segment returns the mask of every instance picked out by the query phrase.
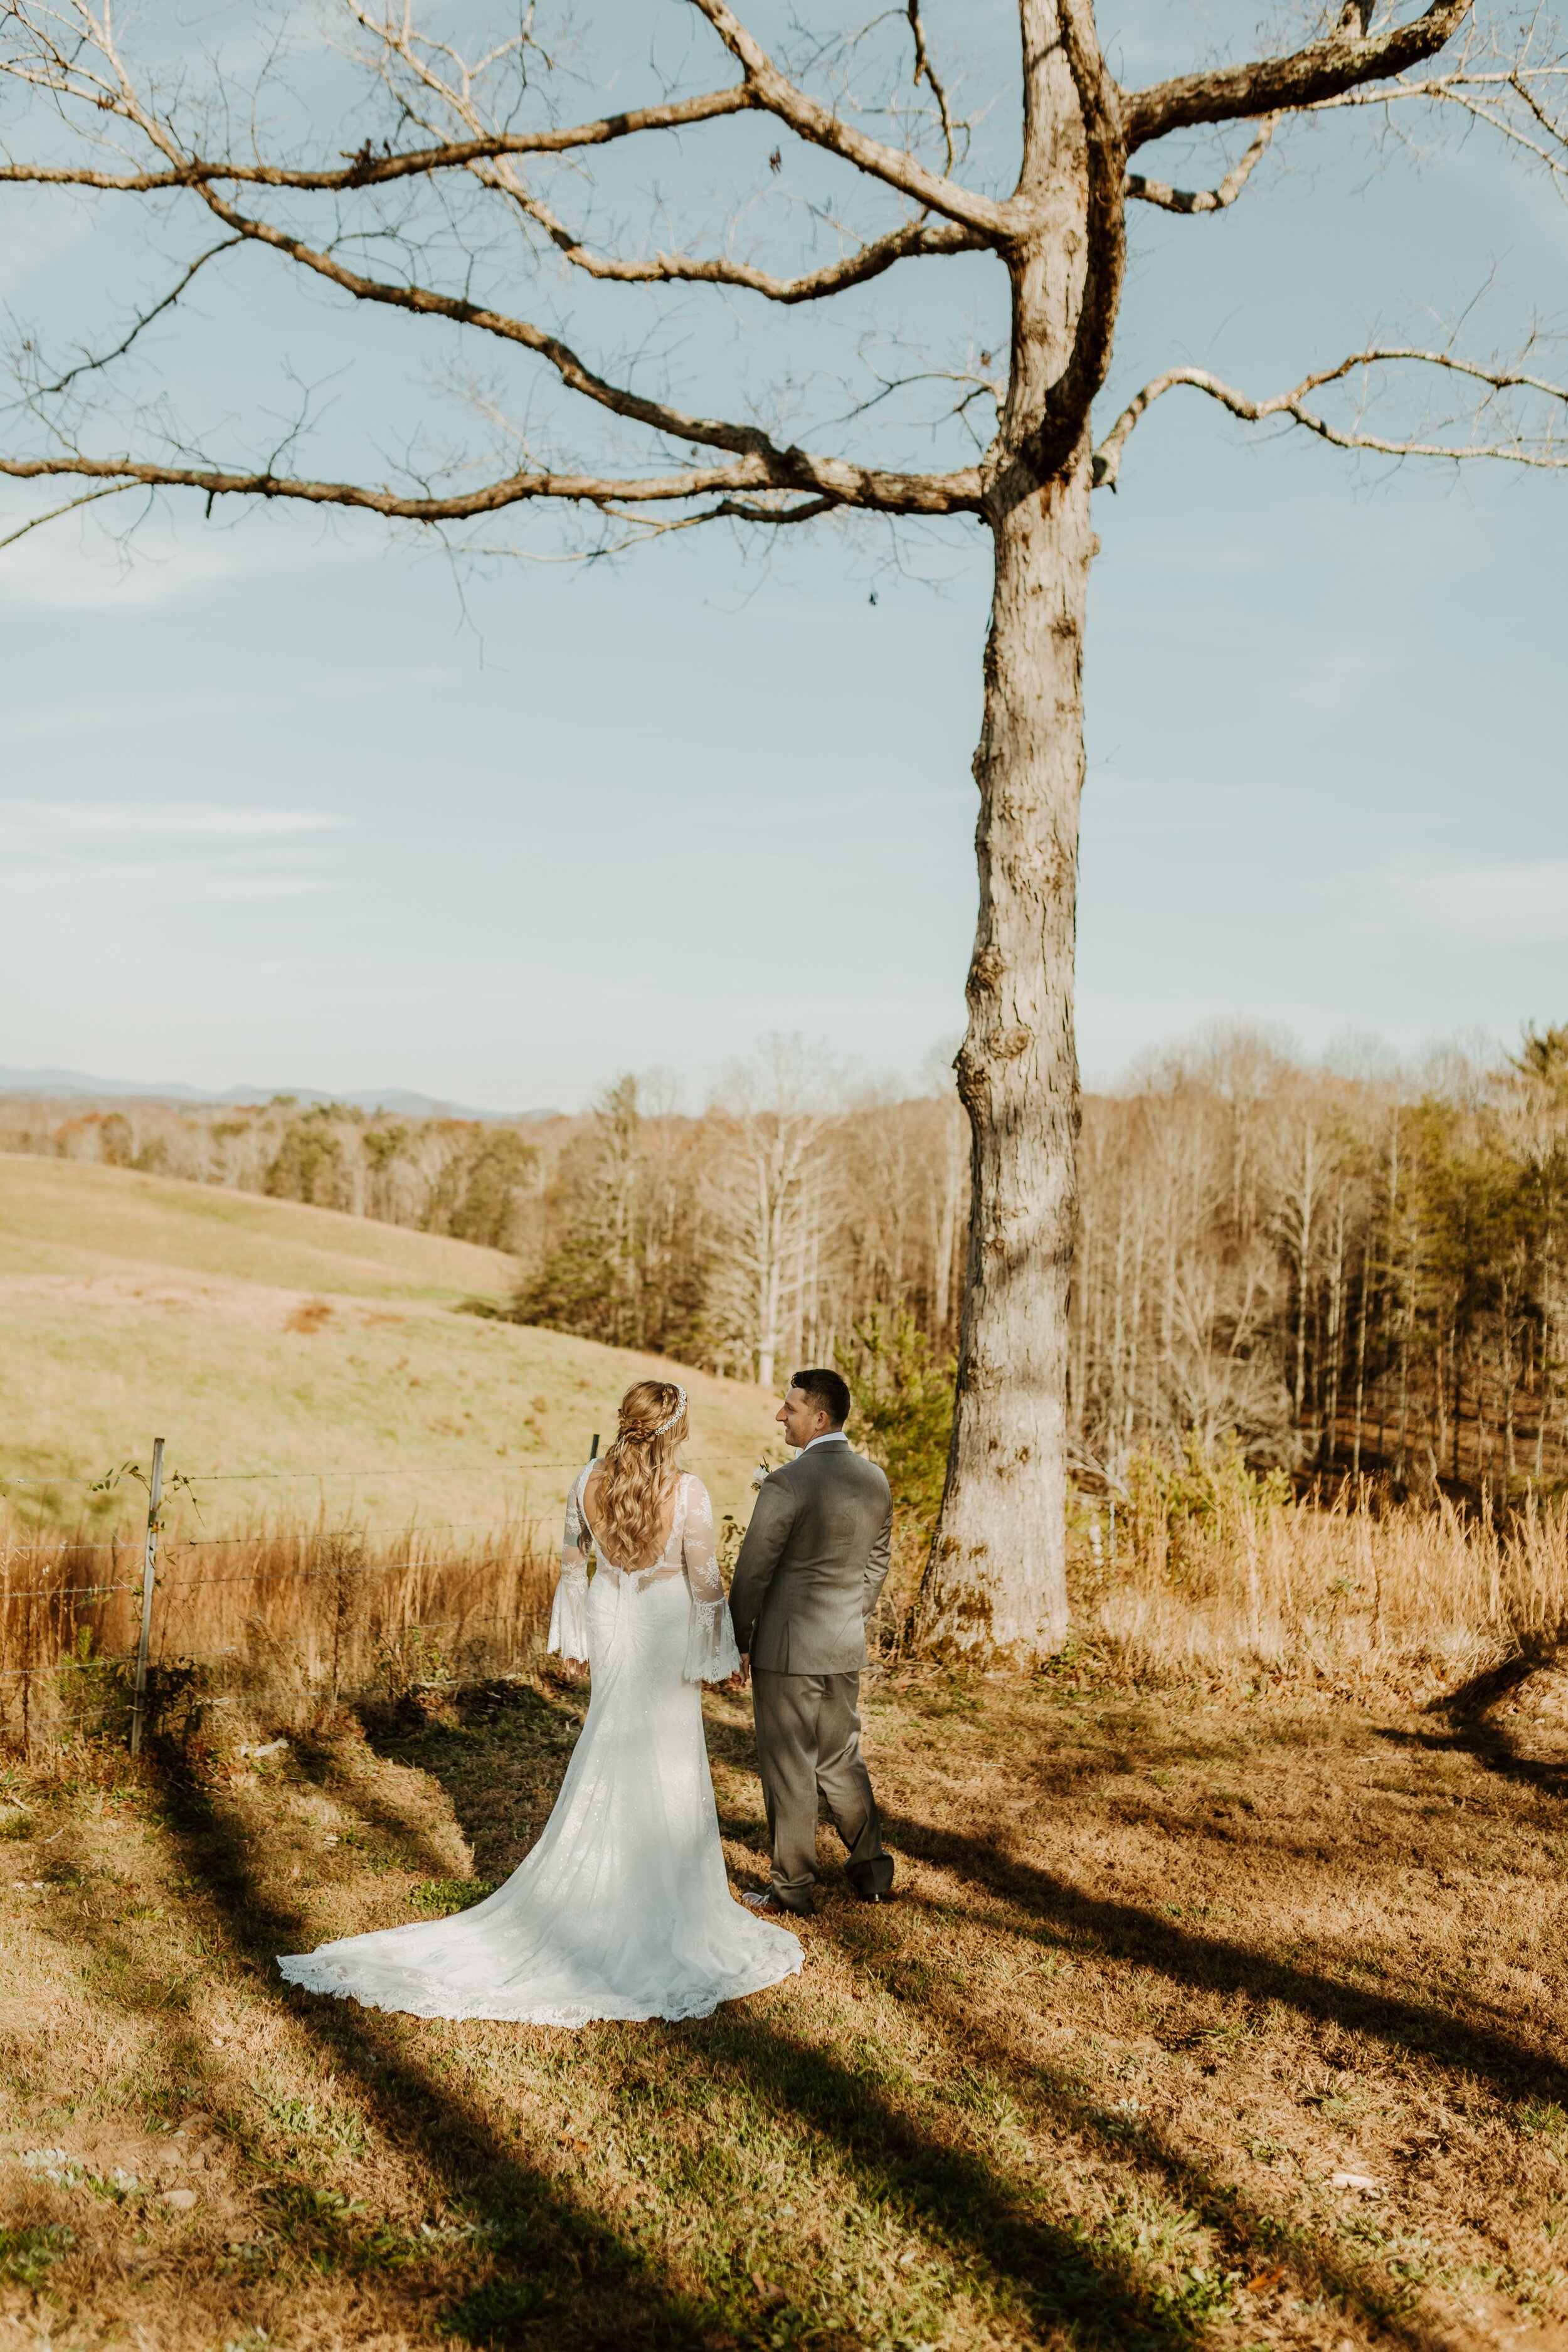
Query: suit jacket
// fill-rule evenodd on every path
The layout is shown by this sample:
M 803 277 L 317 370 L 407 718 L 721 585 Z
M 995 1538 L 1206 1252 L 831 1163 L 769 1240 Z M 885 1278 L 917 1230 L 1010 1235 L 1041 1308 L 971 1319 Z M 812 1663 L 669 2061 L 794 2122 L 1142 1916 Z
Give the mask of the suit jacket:
M 841 1442 L 814 1444 L 763 1483 L 739 1555 L 729 1600 L 738 1645 L 762 1671 L 818 1675 L 857 1670 L 867 1663 L 864 1624 L 875 1605 L 889 1570 L 891 1515 L 890 1487 L 882 1470 Z

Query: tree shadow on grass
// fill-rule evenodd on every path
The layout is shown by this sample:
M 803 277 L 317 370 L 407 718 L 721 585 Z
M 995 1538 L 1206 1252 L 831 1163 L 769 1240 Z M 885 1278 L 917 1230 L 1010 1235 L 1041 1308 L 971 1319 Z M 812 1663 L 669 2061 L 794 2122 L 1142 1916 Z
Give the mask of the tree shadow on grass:
M 1436 1701 L 1426 1710 L 1431 1717 L 1447 1719 L 1447 1730 L 1415 1731 L 1394 1727 L 1381 1727 L 1378 1736 L 1391 1746 L 1433 1752 L 1464 1753 L 1484 1770 L 1508 1780 L 1550 1801 L 1568 1799 L 1568 1765 L 1531 1759 L 1519 1753 L 1506 1727 L 1492 1719 L 1490 1710 L 1532 1672 L 1563 1659 L 1562 1645 L 1554 1639 L 1537 1637 L 1521 1653 Z
M 1176 2352 L 1203 2332 L 1192 2314 L 1142 2275 L 1138 2263 L 1071 2228 L 1030 2212 L 1007 2178 L 978 2155 L 924 2130 L 851 2065 L 808 2044 L 747 2004 L 735 2004 L 696 2024 L 641 2029 L 689 2052 L 696 2064 L 743 2079 L 831 2146 L 872 2194 L 902 2206 L 963 2265 L 991 2270 L 1002 2295 L 1084 2349 L 1131 2344 Z M 447 2200 L 490 2223 L 500 2275 L 522 2298 L 510 2326 L 517 2340 L 659 2347 L 710 2347 L 739 2325 L 733 2310 L 667 2282 L 645 2252 L 501 2138 L 493 2121 L 407 2049 L 388 2020 L 349 2002 L 294 1991 L 273 1980 L 273 1997 L 314 2039 L 338 2075 L 355 2085 L 389 2144 L 416 2164 Z M 163 1758 L 161 1792 L 166 1826 L 186 1874 L 216 1899 L 232 1955 L 250 1970 L 271 1977 L 277 1953 L 299 1948 L 309 1934 L 298 1914 L 273 1902 L 258 1881 L 247 1832 L 213 1794 Z M 315 2224 L 325 2252 L 350 2266 L 356 2252 L 351 2227 Z M 547 2315 L 525 2315 L 531 2292 L 572 2281 Z
M 1479 2075 L 1507 2097 L 1550 2098 L 1568 2104 L 1568 2070 L 1557 2053 L 1500 2028 L 1466 2021 L 1427 2002 L 1400 1999 L 1326 1978 L 1250 1947 L 1193 1932 L 1136 1904 L 1096 1896 L 983 1838 L 937 1828 L 911 1818 L 883 1815 L 890 1843 L 1037 1917 L 1090 1939 L 1109 1957 L 1124 1958 L 1192 1988 L 1277 2001 L 1299 2013 L 1373 2039 L 1400 2053 Z
M 961 2271 L 983 2265 L 1001 2288 L 1004 2304 L 1020 2307 L 1038 2328 L 1058 2331 L 1077 2347 L 1188 2347 L 1204 2330 L 1178 2296 L 1150 2282 L 1131 2257 L 1096 2243 L 1089 2231 L 1031 2210 L 1027 2193 L 983 2156 L 925 2127 L 885 2094 L 874 2079 L 737 2001 L 696 2024 L 662 2030 L 692 2068 L 701 2067 L 708 2084 L 727 2075 L 797 2119 L 805 2130 L 836 2149 L 862 2186 L 940 2244 Z
M 704 2103 L 719 2085 L 733 2081 L 798 2121 L 803 2132 L 831 2147 L 869 2195 L 900 2210 L 947 2251 L 960 2269 L 988 2271 L 1005 2303 L 1023 2310 L 1035 2324 L 1081 2347 L 1144 2345 L 1155 2352 L 1175 2352 L 1203 2334 L 1203 2318 L 1178 2292 L 1147 2278 L 1136 2260 L 1071 2222 L 1043 2216 L 1005 2170 L 908 2113 L 867 2074 L 784 2027 L 751 2003 L 737 2002 L 700 2021 L 645 2028 L 702 2078 L 698 2091 Z M 463 1827 L 472 1763 L 444 1754 L 435 1739 L 423 1763 L 446 1790 Z M 743 1727 L 721 1725 L 721 1759 L 744 1766 L 752 1753 Z M 765 1862 L 765 1832 L 754 1819 L 728 1820 L 726 1831 Z M 419 1764 L 418 1744 L 399 1746 L 400 1760 Z M 1093 2130 L 1092 2113 L 1081 2102 L 1075 2125 Z
M 712 2307 L 662 2280 L 646 2253 L 547 2173 L 508 2145 L 478 2104 L 436 2078 L 434 2069 L 404 2045 L 393 2020 L 350 2001 L 300 1992 L 276 1979 L 276 1955 L 299 1949 L 310 1935 L 298 1913 L 277 1906 L 258 1885 L 244 1827 L 167 1755 L 157 1759 L 165 1828 L 188 1876 L 215 1898 L 230 1955 L 269 1983 L 271 1996 L 314 2040 L 336 2074 L 357 2089 L 389 2146 L 415 2164 L 437 2194 L 482 2223 L 505 2291 L 489 2298 L 498 2343 L 549 2337 L 560 2344 L 645 2346 L 652 2352 L 696 2352 L 713 2342 Z M 352 2269 L 363 2248 L 353 2224 L 327 2214 L 307 2226 L 312 2257 Z M 476 2339 L 487 2323 L 480 2288 Z M 416 2297 L 416 2319 L 422 2321 L 428 2305 Z M 201 2063 L 199 2046 L 181 2058 Z
M 430 1838 L 424 1826 L 379 1796 L 374 1790 L 355 1780 L 348 1788 L 339 1787 L 334 1801 L 341 1796 L 350 1801 L 363 1822 L 384 1837 L 414 1865 L 423 1869 L 434 1879 L 447 1875 L 450 1858 Z M 313 1787 L 325 1790 L 330 1782 L 342 1782 L 341 1759 L 330 1742 L 311 1734 L 300 1732 L 289 1734 L 290 1760 Z
M 1089 2140 L 1130 2172 L 1155 2181 L 1215 2233 L 1232 2273 L 1290 2275 L 1294 2294 L 1333 2298 L 1412 2352 L 1443 2352 L 1452 2337 L 1442 2325 L 1434 2329 L 1403 2312 L 1410 2290 L 1385 2278 L 1368 2280 L 1346 2266 L 1341 2251 L 1321 2230 L 1309 2238 L 1299 2221 L 1287 2221 L 1257 2204 L 1237 2184 L 1170 2142 L 1152 2123 L 1105 2113 L 1079 2080 L 1019 2053 L 995 2033 L 986 2032 L 950 1997 L 923 1986 L 917 2007 L 922 2025 L 945 2030 L 951 2049 L 963 2049 L 964 2067 L 986 2071 L 1027 2111 L 1032 2103 L 1043 2107 L 1069 2143 Z M 854 1910 L 826 1914 L 824 1931 L 900 2006 L 910 2005 L 870 1944 L 867 1925 Z
M 1066 2329 L 1076 2342 L 1189 2343 L 1201 2323 L 1169 2290 L 1152 2294 L 1133 2263 L 1082 2229 L 1044 2219 L 1032 2207 L 1027 2187 L 939 2131 L 927 2130 L 854 2067 L 737 2003 L 709 2021 L 667 2032 L 692 2058 L 760 2085 L 819 2137 L 836 2143 L 868 2186 L 902 2207 L 961 2262 L 980 2258 L 1041 2326 Z M 1101 2113 L 1079 2084 L 1020 2063 L 1003 2043 L 977 2041 L 973 2024 L 922 1992 L 919 2014 L 1013 2084 L 1024 2104 L 1044 2102 L 1061 2128 L 1158 2183 L 1213 2229 L 1236 2263 L 1251 2272 L 1284 2267 L 1303 2294 L 1331 2295 L 1415 2352 L 1432 2352 L 1437 2339 L 1420 2324 L 1394 2315 L 1403 2291 L 1357 2278 L 1322 2241 L 1284 2246 L 1284 2226 L 1215 2174 L 1147 2129 L 1131 2145 L 1123 2119 Z M 983 1840 L 957 1840 L 892 1817 L 888 1827 L 907 1852 L 952 1866 L 955 1849 L 963 1851 L 963 1876 L 1026 1910 L 1037 1909 L 1040 1883 L 1072 1903 L 1074 1932 L 1082 1930 L 1086 1907 L 1068 1891 Z M 1129 1926 L 1152 1928 L 1166 1969 L 1214 1989 L 1227 1980 L 1215 1956 L 1231 1960 L 1230 1982 L 1246 1983 L 1254 1959 L 1214 1940 L 1180 1934 L 1131 1906 L 1091 1906 L 1105 1950 L 1127 1951 Z M 829 1891 L 813 1932 L 836 1942 L 896 2000 L 906 1999 L 879 1969 L 868 1941 L 875 1916 L 839 1905 Z M 710 1715 L 708 1728 L 714 1761 L 742 1772 L 755 1764 L 750 1728 Z M 721 1828 L 766 1868 L 766 1832 L 759 1816 L 722 1811 Z M 463 1818 L 464 1773 L 443 1774 L 438 1756 L 427 1763 Z M 1333 1987 L 1291 1970 L 1291 1980 L 1321 1992 L 1327 2015 Z M 1017 1914 L 994 1922 L 999 1932 L 1021 1932 Z M 1213 2294 L 1213 2281 L 1196 2282 L 1198 2299 Z M 1178 1952 L 1199 1964 L 1170 1968 Z

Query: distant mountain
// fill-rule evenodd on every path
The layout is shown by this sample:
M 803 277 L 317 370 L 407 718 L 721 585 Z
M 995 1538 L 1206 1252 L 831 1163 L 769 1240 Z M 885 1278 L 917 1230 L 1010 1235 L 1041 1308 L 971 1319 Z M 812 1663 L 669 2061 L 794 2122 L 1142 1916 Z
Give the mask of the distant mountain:
M 237 1086 L 220 1092 L 208 1092 L 176 1082 L 158 1083 L 104 1078 L 61 1068 L 22 1070 L 0 1067 L 0 1093 L 66 1099 L 150 1098 L 166 1102 L 243 1107 L 265 1104 L 282 1095 L 308 1106 L 338 1102 L 371 1112 L 386 1111 L 411 1117 L 450 1117 L 488 1122 L 540 1120 L 559 1115 L 551 1108 L 535 1108 L 514 1112 L 502 1112 L 437 1100 L 424 1094 L 395 1088 L 331 1094 L 305 1087 Z

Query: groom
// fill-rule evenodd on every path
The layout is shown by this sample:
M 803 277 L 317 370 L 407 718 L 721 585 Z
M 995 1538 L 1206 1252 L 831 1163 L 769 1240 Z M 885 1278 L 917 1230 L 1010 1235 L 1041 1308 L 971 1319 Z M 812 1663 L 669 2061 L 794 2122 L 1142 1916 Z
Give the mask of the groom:
M 849 1447 L 843 1427 L 851 1402 L 847 1383 L 833 1370 L 796 1372 L 777 1418 L 798 1458 L 764 1480 L 740 1553 L 729 1598 L 737 1643 L 752 1675 L 757 1746 L 773 1855 L 771 1892 L 742 1898 L 759 1913 L 809 1915 L 813 1909 L 819 1794 L 847 1851 L 846 1875 L 858 1896 L 875 1903 L 889 1899 L 894 1864 L 882 1846 L 879 1820 L 868 1773 L 859 1752 L 858 1685 L 867 1654 L 864 1630 L 889 1570 L 891 1513 L 890 1489 L 882 1471 Z

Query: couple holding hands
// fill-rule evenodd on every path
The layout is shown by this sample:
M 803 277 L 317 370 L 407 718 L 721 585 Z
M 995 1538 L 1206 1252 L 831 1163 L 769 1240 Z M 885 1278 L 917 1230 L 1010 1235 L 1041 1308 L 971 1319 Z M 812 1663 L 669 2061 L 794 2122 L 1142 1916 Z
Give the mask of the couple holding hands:
M 726 1597 L 707 1488 L 678 1461 L 689 1428 L 687 1392 L 677 1382 L 638 1381 L 622 1400 L 616 1441 L 573 1482 L 549 1638 L 549 1649 L 591 1668 L 591 1703 L 552 1815 L 524 1863 L 492 1895 L 457 1916 L 335 1941 L 279 1963 L 288 1981 L 412 2015 L 579 2026 L 596 2019 L 695 2018 L 798 1971 L 802 1947 L 784 1921 L 812 1911 L 819 1793 L 847 1849 L 846 1878 L 862 1900 L 888 1900 L 893 1874 L 859 1743 L 858 1682 L 866 1659 L 865 1627 L 889 1569 L 891 1505 L 887 1478 L 846 1440 L 849 1389 L 836 1370 L 797 1372 L 777 1416 L 795 1459 L 763 1480 Z M 700 1699 L 702 1683 L 749 1684 L 772 1851 L 771 1888 L 732 1899 L 722 1856 Z

